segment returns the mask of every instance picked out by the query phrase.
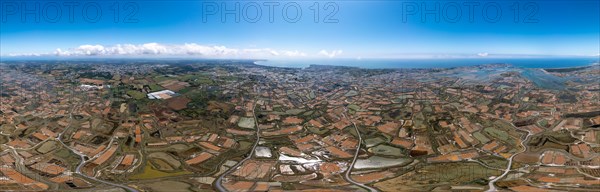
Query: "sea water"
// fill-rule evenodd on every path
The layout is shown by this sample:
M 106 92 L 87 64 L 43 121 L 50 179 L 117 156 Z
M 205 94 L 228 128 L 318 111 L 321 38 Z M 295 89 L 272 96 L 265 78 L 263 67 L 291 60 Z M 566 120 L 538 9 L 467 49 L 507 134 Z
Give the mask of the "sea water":
M 600 62 L 598 58 L 588 57 L 583 58 L 502 58 L 480 58 L 458 59 L 322 59 L 318 60 L 314 59 L 298 60 L 267 60 L 254 62 L 259 65 L 278 67 L 303 68 L 309 67 L 311 65 L 323 65 L 340 66 L 355 67 L 371 69 L 400 68 L 446 68 L 472 66 L 486 64 L 510 64 L 516 67 L 527 68 L 563 68 L 585 66 Z

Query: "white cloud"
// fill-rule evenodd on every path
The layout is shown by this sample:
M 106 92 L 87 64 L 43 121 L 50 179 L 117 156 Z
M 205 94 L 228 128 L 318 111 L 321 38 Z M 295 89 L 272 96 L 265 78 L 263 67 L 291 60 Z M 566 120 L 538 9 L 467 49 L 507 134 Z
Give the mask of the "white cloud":
M 44 53 L 12 54 L 8 56 L 194 56 L 208 58 L 261 58 L 284 57 L 307 57 L 306 53 L 296 50 L 292 51 L 282 50 L 276 50 L 268 48 L 249 48 L 245 49 L 231 48 L 224 46 L 218 46 L 200 45 L 195 43 L 173 44 L 145 43 L 147 44 L 119 44 L 110 46 L 96 45 L 81 45 L 75 48 L 65 49 L 58 48 L 52 53 Z
M 18 53 L 20 54 L 14 53 L 11 53 L 7 54 L 7 56 L 12 57 L 23 57 L 21 56 L 28 57 L 33 57 L 44 56 L 44 54 L 34 53 Z
M 324 56 L 328 56 L 326 57 L 332 58 L 337 56 L 343 53 L 343 50 L 334 50 L 330 52 L 329 52 L 325 50 L 321 50 L 318 54 Z
M 293 51 L 283 51 L 283 55 L 290 57 L 306 57 L 307 55 L 306 53 L 298 51 L 299 50 L 295 50 Z
M 219 56 L 236 55 L 239 51 L 236 49 L 231 49 L 224 46 L 206 46 L 193 43 L 188 43 L 181 45 L 166 45 L 155 43 L 148 43 L 139 45 L 127 44 L 119 44 L 112 46 L 105 47 L 101 45 L 83 45 L 66 52 L 67 55 L 84 56 L 91 56 L 100 55 L 113 56 L 117 55 L 128 56 L 153 55 L 188 55 L 211 56 Z
M 482 53 L 478 53 L 477 55 L 481 57 L 486 57 L 490 54 L 486 52 Z

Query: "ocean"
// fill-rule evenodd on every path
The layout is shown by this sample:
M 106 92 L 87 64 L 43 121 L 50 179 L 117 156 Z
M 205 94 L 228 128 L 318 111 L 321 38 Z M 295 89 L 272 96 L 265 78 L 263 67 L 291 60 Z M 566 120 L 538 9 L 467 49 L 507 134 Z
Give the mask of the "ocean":
M 486 64 L 494 64 L 499 63 L 510 64 L 516 67 L 527 68 L 563 68 L 585 66 L 591 65 L 599 62 L 600 58 L 588 57 L 583 58 L 498 58 L 481 58 L 459 59 L 334 59 L 312 60 L 267 60 L 254 62 L 259 65 L 278 67 L 305 68 L 313 64 L 322 65 L 343 66 L 364 68 L 371 69 L 402 68 L 446 68 L 470 66 Z

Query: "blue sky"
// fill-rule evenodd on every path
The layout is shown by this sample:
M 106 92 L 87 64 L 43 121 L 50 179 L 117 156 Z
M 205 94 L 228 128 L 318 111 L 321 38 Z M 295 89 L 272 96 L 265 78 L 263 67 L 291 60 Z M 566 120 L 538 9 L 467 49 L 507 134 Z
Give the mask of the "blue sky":
M 129 57 L 136 56 L 222 58 L 393 58 L 468 57 L 597 56 L 600 51 L 600 3 L 596 0 L 555 0 L 523 2 L 517 1 L 457 1 L 457 5 L 444 1 L 331 1 L 288 1 L 282 2 L 266 1 L 266 3 L 279 5 L 273 7 L 273 22 L 269 21 L 269 8 L 264 1 L 228 1 L 224 2 L 183 0 L 177 1 L 130 1 L 134 3 L 107 1 L 95 1 L 81 2 L 73 8 L 73 21 L 69 22 L 69 1 L 50 4 L 45 1 L 11 1 L 1 0 L 2 19 L 0 27 L 1 56 L 39 55 L 44 56 L 58 55 L 62 57 L 87 56 Z M 234 14 L 222 15 L 223 9 L 234 9 L 237 3 L 240 21 L 236 23 Z M 424 9 L 434 9 L 437 3 L 440 20 L 436 23 L 434 14 L 426 14 L 422 20 Z M 23 18 L 24 9 L 34 9 L 37 2 L 40 6 L 36 12 L 41 21 L 35 22 L 35 14 L 25 14 Z M 296 7 L 303 13 L 296 22 L 288 22 L 296 16 Z M 252 22 L 257 14 L 257 5 L 261 10 L 261 17 L 256 22 Z M 96 8 L 102 11 L 101 17 L 95 22 Z M 125 22 L 129 13 L 134 13 L 129 22 Z M 497 10 L 501 10 L 501 16 L 495 21 Z M 479 4 L 471 9 L 465 3 Z M 473 15 L 472 23 L 468 17 L 472 9 Z M 330 13 L 329 20 L 338 22 L 323 22 Z M 119 8 L 119 15 L 115 14 L 114 8 Z M 314 10 L 318 7 L 319 13 L 317 17 Z M 455 16 L 460 12 L 460 18 Z

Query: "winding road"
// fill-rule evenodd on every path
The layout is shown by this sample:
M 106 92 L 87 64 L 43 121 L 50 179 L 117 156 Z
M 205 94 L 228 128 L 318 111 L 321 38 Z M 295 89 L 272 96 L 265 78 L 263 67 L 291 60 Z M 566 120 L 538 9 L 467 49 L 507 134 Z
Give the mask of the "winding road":
M 355 164 L 359 154 L 362 141 L 362 137 L 360 133 L 358 128 L 354 122 L 348 118 L 346 114 L 347 109 L 345 106 L 343 116 L 350 121 L 353 125 L 358 136 L 359 141 L 358 142 L 357 148 L 352 161 L 349 167 L 345 173 L 344 177 L 346 181 L 353 184 L 358 186 L 371 192 L 377 192 L 378 190 L 365 184 L 354 181 L 350 176 L 352 170 Z
M 82 154 L 68 146 L 62 141 L 62 135 L 71 127 L 72 119 L 72 114 L 73 110 L 75 110 L 76 106 L 71 109 L 71 110 L 69 114 L 69 119 L 70 119 L 69 123 L 62 132 L 57 135 L 56 140 L 60 142 L 65 148 L 71 151 L 79 156 L 81 160 L 77 167 L 76 168 L 75 173 L 85 178 L 101 183 L 124 189 L 131 192 L 138 192 L 138 190 L 128 186 L 107 181 L 102 180 L 95 177 L 92 177 L 81 173 L 81 167 L 83 167 L 85 163 L 89 162 L 91 159 L 87 161 L 85 161 L 85 155 Z M 109 143 L 109 147 L 111 143 L 112 145 L 112 138 L 110 142 Z
M 494 192 L 498 191 L 495 186 L 495 182 L 496 182 L 506 176 L 511 170 L 513 159 L 515 156 L 526 151 L 527 151 L 527 147 L 525 143 L 532 134 L 528 131 L 526 132 L 528 133 L 524 140 L 522 140 L 520 144 L 524 147 L 523 148 L 522 151 L 516 153 L 510 156 L 509 161 L 507 167 L 502 175 L 498 176 L 493 179 L 488 183 L 489 187 L 489 189 L 485 192 Z
M 254 154 L 256 147 L 257 147 L 260 140 L 260 130 L 256 116 L 255 110 L 257 102 L 258 101 L 254 101 L 254 104 L 252 109 L 252 113 L 254 118 L 256 129 L 256 140 L 253 146 L 249 155 L 245 158 L 229 169 L 224 173 L 219 176 L 215 181 L 215 187 L 218 191 L 223 192 L 227 192 L 228 190 L 222 186 L 222 184 L 224 177 L 230 174 L 234 171 L 246 161 L 250 159 L 251 159 Z

